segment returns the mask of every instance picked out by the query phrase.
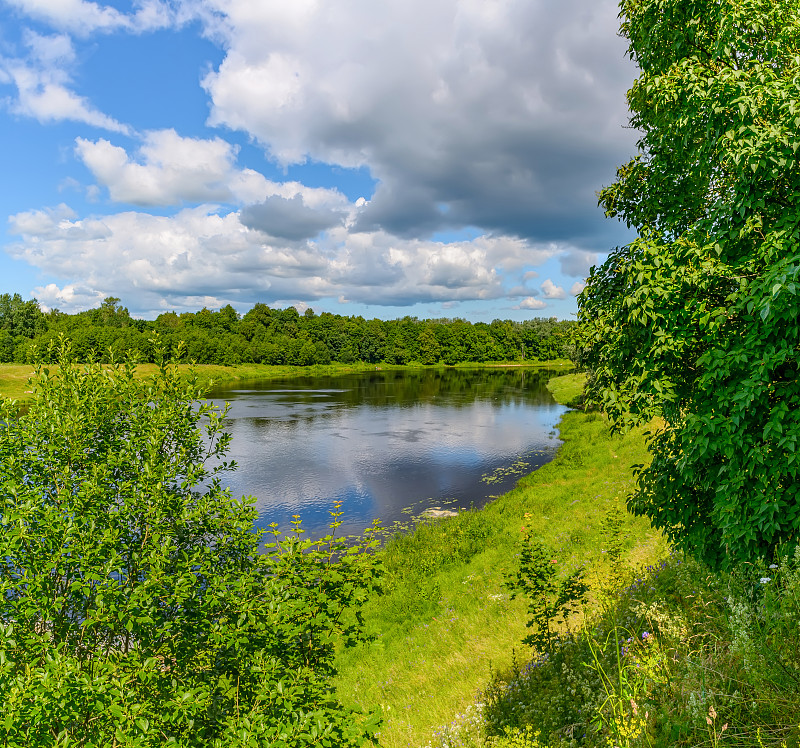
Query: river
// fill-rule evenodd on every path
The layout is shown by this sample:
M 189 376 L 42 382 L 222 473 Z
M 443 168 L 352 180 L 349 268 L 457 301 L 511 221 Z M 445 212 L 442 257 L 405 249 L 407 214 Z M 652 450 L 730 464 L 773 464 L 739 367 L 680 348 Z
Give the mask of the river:
M 556 426 L 566 408 L 556 403 L 544 385 L 553 372 L 520 368 L 379 370 L 373 372 L 321 378 L 306 377 L 236 384 L 210 392 L 211 400 L 231 403 L 225 426 L 232 436 L 230 456 L 239 466 L 224 479 L 235 495 L 254 495 L 259 514 L 257 527 L 266 527 L 273 522 L 285 529 L 297 514 L 311 537 L 325 533 L 334 500 L 342 501 L 344 533 L 359 533 L 378 517 L 386 527 L 432 507 L 453 510 L 478 507 L 512 487 L 519 477 L 550 460 L 559 445 Z

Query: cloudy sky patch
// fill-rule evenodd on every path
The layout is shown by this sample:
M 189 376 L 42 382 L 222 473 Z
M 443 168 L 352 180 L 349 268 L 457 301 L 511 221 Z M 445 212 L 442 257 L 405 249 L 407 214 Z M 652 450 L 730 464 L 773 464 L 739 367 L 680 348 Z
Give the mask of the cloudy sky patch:
M 166 308 L 195 309 L 199 300 L 212 305 L 301 302 L 319 310 L 392 316 L 401 313 L 481 319 L 574 315 L 576 290 L 607 250 L 630 239 L 619 223 L 605 220 L 596 204 L 596 192 L 635 151 L 635 135 L 626 125 L 625 92 L 635 75 L 617 32 L 616 2 L 576 0 L 410 0 L 379 3 L 351 0 L 327 6 L 314 1 L 148 0 L 125 7 L 84 0 L 0 0 L 0 125 L 5 142 L 16 144 L 6 160 L 1 207 L 6 217 L 1 292 L 20 292 L 67 311 L 96 306 L 105 295 L 119 296 L 133 312 L 151 317 Z

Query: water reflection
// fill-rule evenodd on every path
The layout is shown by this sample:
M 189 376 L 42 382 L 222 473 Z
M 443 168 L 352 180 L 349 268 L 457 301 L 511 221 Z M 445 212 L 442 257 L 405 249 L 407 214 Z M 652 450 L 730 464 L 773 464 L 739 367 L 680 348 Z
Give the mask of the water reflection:
M 556 404 L 544 386 L 550 373 L 507 369 L 461 370 L 380 371 L 325 379 L 300 378 L 242 385 L 212 393 L 212 398 L 232 403 L 226 426 L 233 436 L 231 454 L 240 468 L 226 478 L 235 495 L 248 494 L 258 497 L 259 527 L 274 522 L 286 528 L 294 514 L 302 515 L 304 525 L 315 535 L 325 530 L 333 500 L 343 501 L 346 532 L 359 532 L 378 516 L 386 524 L 405 518 L 404 508 L 419 512 L 430 506 L 476 507 L 513 486 L 518 476 L 505 474 L 505 468 L 522 458 L 532 469 L 549 460 L 560 442 L 553 438 L 554 428 L 565 408 Z M 490 485 L 481 478 L 498 471 L 503 475 Z

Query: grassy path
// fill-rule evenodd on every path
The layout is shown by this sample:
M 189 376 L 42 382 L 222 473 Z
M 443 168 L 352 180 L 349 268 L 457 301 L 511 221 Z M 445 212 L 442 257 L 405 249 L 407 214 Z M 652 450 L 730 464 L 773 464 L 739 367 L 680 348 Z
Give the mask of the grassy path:
M 458 517 L 420 527 L 415 533 L 398 537 L 386 547 L 387 591 L 369 603 L 366 614 L 375 642 L 340 654 L 337 688 L 343 701 L 368 708 L 380 705 L 385 719 L 379 742 L 385 748 L 403 748 L 426 745 L 436 731 L 466 709 L 489 683 L 491 670 L 505 670 L 515 657 L 523 661 L 529 657 L 519 642 L 525 634 L 525 600 L 510 600 L 502 579 L 515 568 L 522 526 L 540 536 L 554 549 L 558 563 L 569 567 L 584 562 L 603 573 L 601 520 L 611 508 L 624 508 L 624 497 L 632 483 L 632 465 L 646 460 L 644 440 L 640 430 L 622 437 L 610 435 L 605 418 L 597 413 L 567 412 L 559 427 L 564 444 L 553 461 L 521 480 L 515 489 L 478 511 L 461 513 Z M 662 538 L 650 529 L 647 521 L 625 515 L 628 559 L 647 563 L 664 551 Z M 582 380 L 577 374 L 554 379 L 549 386 L 562 402 L 573 402 L 581 392 Z

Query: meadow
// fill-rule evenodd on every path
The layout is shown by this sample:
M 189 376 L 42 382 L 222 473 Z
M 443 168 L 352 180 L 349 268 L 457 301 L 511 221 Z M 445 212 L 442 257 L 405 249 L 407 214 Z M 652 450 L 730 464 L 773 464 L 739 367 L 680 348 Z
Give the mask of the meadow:
M 701 563 L 673 551 L 646 519 L 628 514 L 625 501 L 635 482 L 635 466 L 648 463 L 646 430 L 613 435 L 603 413 L 582 410 L 583 374 L 569 373 L 550 380 L 548 387 L 558 401 L 576 408 L 563 416 L 558 429 L 563 443 L 552 462 L 521 479 L 515 488 L 482 508 L 442 520 L 409 519 L 404 525 L 387 528 L 376 561 L 384 569 L 380 589 L 367 594 L 363 612 L 368 638 L 336 653 L 332 684 L 344 706 L 376 712 L 382 721 L 376 741 L 385 748 L 646 748 L 713 746 L 799 748 L 800 737 L 800 549 L 792 546 L 730 572 L 712 572 Z M 359 371 L 359 366 L 337 365 L 315 367 L 197 366 L 206 382 Z M 0 366 L 0 394 L 26 398 L 31 366 Z M 137 369 L 136 380 L 151 372 L 147 364 Z

